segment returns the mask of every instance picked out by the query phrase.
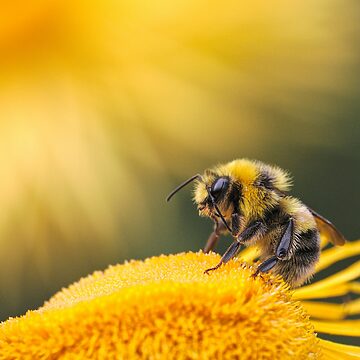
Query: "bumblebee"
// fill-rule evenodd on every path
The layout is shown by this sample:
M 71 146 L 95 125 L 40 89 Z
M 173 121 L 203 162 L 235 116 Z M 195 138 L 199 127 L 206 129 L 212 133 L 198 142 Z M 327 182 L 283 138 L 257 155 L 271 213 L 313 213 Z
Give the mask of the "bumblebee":
M 193 176 L 180 185 L 169 194 L 167 201 L 171 199 L 174 194 L 191 182 L 195 181 L 194 201 L 197 206 L 200 216 L 209 217 L 214 221 L 214 230 L 210 235 L 204 249 L 206 253 L 213 250 L 221 234 L 230 233 L 234 240 L 217 265 L 205 271 L 207 274 L 225 264 L 237 254 L 242 245 L 247 246 L 256 244 L 260 250 L 260 263 L 254 275 L 271 270 L 275 274 L 281 275 L 286 282 L 292 287 L 300 286 L 313 275 L 320 253 L 320 232 L 336 245 L 341 245 L 345 244 L 345 238 L 332 223 L 294 197 L 287 194 L 292 184 L 289 174 L 278 167 L 259 162 L 246 159 L 240 159 L 206 170 L 203 175 L 198 174 Z

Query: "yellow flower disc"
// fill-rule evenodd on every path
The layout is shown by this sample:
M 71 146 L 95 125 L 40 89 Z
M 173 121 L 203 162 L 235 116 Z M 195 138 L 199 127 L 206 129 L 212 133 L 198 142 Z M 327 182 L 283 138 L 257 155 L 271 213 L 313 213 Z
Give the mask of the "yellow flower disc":
M 252 277 L 253 269 L 235 260 L 208 275 L 204 274 L 204 270 L 215 265 L 220 260 L 216 254 L 187 253 L 175 255 L 154 257 L 143 261 L 135 261 L 111 267 L 104 272 L 97 272 L 61 291 L 37 311 L 30 311 L 24 316 L 6 321 L 0 327 L 0 359 L 132 359 L 136 358 L 155 359 L 221 359 L 225 358 L 252 359 L 307 359 L 320 358 L 320 350 L 313 326 L 299 303 L 291 299 L 291 294 L 283 282 L 268 275 Z

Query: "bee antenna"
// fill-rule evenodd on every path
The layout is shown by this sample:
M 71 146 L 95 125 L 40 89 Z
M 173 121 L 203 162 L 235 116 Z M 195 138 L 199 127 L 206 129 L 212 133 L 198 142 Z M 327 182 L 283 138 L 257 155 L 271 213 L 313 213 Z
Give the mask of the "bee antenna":
M 202 181 L 202 177 L 200 174 L 196 174 L 182 183 L 178 186 L 167 196 L 166 200 L 167 202 L 180 190 L 187 185 L 193 181 L 197 179 Z
M 209 191 L 208 192 L 213 205 L 214 206 L 216 211 L 219 216 L 230 233 L 231 235 L 232 233 L 232 231 L 230 227 L 226 221 L 224 217 L 220 211 L 218 207 L 215 202 L 215 200 L 212 195 L 211 195 Z

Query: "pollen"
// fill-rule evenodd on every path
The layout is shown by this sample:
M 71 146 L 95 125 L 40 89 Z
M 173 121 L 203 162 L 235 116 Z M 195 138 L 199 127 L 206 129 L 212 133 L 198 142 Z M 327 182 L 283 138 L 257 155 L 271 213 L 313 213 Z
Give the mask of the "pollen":
M 316 359 L 321 357 L 319 341 L 314 332 L 314 328 L 300 302 L 292 299 L 292 294 L 285 283 L 269 274 L 253 277 L 254 268 L 236 259 L 207 276 L 203 271 L 220 261 L 217 254 L 189 253 L 155 257 L 142 261 L 133 261 L 120 265 L 112 266 L 103 272 L 96 272 L 56 294 L 44 306 L 21 317 L 10 319 L 0 325 L 0 359 L 171 359 Z

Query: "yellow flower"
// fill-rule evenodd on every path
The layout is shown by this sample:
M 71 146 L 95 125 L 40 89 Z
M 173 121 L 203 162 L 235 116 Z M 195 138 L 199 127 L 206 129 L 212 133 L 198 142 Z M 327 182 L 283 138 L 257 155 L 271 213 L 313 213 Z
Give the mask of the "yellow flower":
M 84 249 L 73 267 L 67 266 L 69 278 L 88 267 L 87 258 L 99 263 L 116 251 L 127 252 L 125 234 L 136 228 L 137 218 L 143 221 L 135 248 L 143 247 L 143 234 L 157 232 L 155 213 L 152 205 L 159 197 L 145 178 L 156 182 L 157 188 L 170 187 L 169 174 L 181 178 L 217 159 L 233 157 L 236 152 L 253 154 L 266 153 L 278 143 L 278 127 L 292 119 L 301 146 L 343 146 L 343 137 L 335 131 L 343 119 L 332 115 L 339 105 L 333 99 L 347 96 L 352 79 L 354 60 L 358 55 L 357 41 L 353 35 L 359 32 L 359 23 L 354 15 L 358 7 L 344 6 L 342 1 L 271 2 L 264 0 L 253 2 L 228 1 L 158 0 L 18 0 L 1 2 L 0 22 L 0 282 L 7 295 L 7 313 L 13 302 L 21 303 L 19 288 L 30 287 L 23 275 L 33 265 L 45 286 L 54 286 L 55 280 L 49 276 L 62 266 L 56 248 L 59 241 L 68 265 L 76 252 Z M 203 126 L 205 120 L 207 125 L 207 138 L 216 140 L 217 146 L 204 145 Z M 269 111 L 282 114 L 276 121 L 277 126 L 269 126 Z M 307 120 L 315 117 L 322 126 L 313 126 L 309 137 Z M 281 137 L 282 146 L 299 142 Z M 322 136 L 323 128 L 329 129 L 334 136 Z M 173 161 L 181 154 L 185 161 Z
M 158 359 L 215 359 L 228 358 L 251 359 L 349 359 L 360 358 L 360 348 L 318 339 L 316 332 L 360 337 L 359 320 L 342 320 L 347 315 L 360 314 L 360 299 L 340 305 L 309 301 L 310 298 L 326 298 L 360 291 L 360 284 L 352 281 L 360 276 L 360 261 L 345 269 L 313 284 L 291 291 L 281 279 L 268 274 L 252 278 L 253 267 L 244 263 L 243 259 L 252 260 L 255 256 L 254 249 L 244 250 L 240 256 L 209 276 L 202 272 L 218 262 L 219 256 L 215 254 L 191 253 L 155 257 L 142 261 L 134 261 L 110 267 L 105 272 L 96 272 L 56 294 L 44 306 L 21 317 L 8 320 L 0 325 L 0 359 L 130 359 L 135 358 Z M 325 250 L 317 268 L 321 270 L 334 262 L 360 253 L 360 240 L 340 248 Z

